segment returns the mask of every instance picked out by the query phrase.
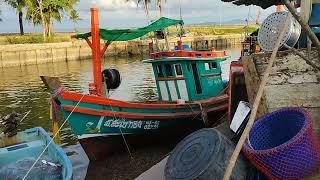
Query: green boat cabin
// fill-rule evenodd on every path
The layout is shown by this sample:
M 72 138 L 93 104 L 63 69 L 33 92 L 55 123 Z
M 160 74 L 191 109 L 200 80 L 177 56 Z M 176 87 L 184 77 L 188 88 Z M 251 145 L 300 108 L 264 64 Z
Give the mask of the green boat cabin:
M 160 101 L 175 101 L 179 100 L 190 101 L 194 101 L 208 98 L 220 95 L 224 90 L 224 84 L 221 75 L 222 72 L 221 67 L 221 62 L 227 59 L 227 54 L 223 51 L 219 52 L 219 51 L 198 52 L 192 51 L 177 51 L 171 52 L 154 53 L 150 55 L 152 59 L 144 60 L 145 63 L 151 63 L 152 65 L 158 93 Z

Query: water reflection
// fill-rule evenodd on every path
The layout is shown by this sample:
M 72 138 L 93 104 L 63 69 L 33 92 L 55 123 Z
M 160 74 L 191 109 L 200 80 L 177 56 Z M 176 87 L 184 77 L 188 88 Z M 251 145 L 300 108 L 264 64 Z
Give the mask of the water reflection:
M 84 60 L 80 61 L 74 61 L 53 63 L 16 67 L 0 68 L 0 117 L 14 111 L 22 114 L 30 110 L 32 111 L 25 120 L 21 123 L 20 130 L 28 128 L 40 126 L 50 131 L 51 123 L 49 119 L 48 100 L 49 94 L 39 77 L 42 75 L 59 77 L 64 86 L 73 91 L 84 93 L 88 93 L 88 84 L 93 80 L 92 71 L 92 65 L 90 60 Z M 110 92 L 111 97 L 116 99 L 128 101 L 137 101 L 152 100 L 157 98 L 156 88 L 151 65 L 142 63 L 142 57 L 131 57 L 129 58 L 107 58 L 103 63 L 103 68 L 115 68 L 120 71 L 122 78 L 122 82 L 119 88 L 115 91 Z M 228 54 L 233 57 L 222 63 L 223 73 L 223 79 L 228 79 L 229 67 L 231 60 L 237 59 L 240 55 L 240 49 L 229 49 Z M 61 131 L 62 142 L 66 144 L 75 143 L 76 139 L 72 134 L 68 125 Z

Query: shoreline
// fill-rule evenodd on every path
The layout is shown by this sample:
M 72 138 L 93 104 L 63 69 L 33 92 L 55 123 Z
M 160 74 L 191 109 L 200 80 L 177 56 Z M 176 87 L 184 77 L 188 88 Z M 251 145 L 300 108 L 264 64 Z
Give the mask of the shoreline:
M 84 40 L 73 40 L 70 42 L 35 44 L 22 44 L 4 45 L 0 45 L 0 68 L 16 66 L 20 66 L 52 62 L 82 60 L 91 58 L 91 50 Z M 232 35 L 222 35 L 206 36 L 184 37 L 183 40 L 184 44 L 188 44 L 193 50 L 201 50 L 213 48 L 222 49 L 229 47 L 235 47 L 241 44 L 242 38 L 242 34 L 236 34 Z M 109 47 L 104 57 L 113 57 L 149 54 L 149 49 L 148 49 L 150 40 L 133 40 L 135 41 L 121 42 L 113 42 Z M 177 44 L 178 38 L 174 37 L 169 40 L 170 48 L 173 49 Z M 160 40 L 160 50 L 164 49 L 165 40 Z

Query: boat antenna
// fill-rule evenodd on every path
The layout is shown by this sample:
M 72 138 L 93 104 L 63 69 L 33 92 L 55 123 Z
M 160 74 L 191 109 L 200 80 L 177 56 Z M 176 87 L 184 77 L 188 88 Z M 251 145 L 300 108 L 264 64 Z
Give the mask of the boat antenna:
M 181 0 L 179 0 L 179 10 L 180 16 L 180 20 L 182 20 L 182 9 Z
M 249 6 L 248 13 L 248 15 L 246 19 L 245 33 L 245 37 L 249 36 L 248 35 L 249 19 L 250 17 L 251 6 Z
M 181 0 L 179 0 L 179 6 L 180 20 L 182 20 L 182 5 Z M 180 42 L 182 40 L 183 28 L 183 24 L 180 24 L 180 35 L 179 33 Z

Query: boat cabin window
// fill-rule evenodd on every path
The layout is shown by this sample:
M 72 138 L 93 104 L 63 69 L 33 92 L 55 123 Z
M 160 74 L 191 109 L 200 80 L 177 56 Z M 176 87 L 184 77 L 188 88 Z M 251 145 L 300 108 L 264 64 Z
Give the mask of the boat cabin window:
M 157 65 L 156 69 L 157 69 L 158 78 L 159 77 L 164 77 L 162 69 L 162 66 L 161 65 Z
M 174 64 L 175 74 L 176 72 L 176 77 L 180 77 L 183 76 L 182 69 L 182 68 L 181 64 Z
M 213 62 L 209 63 L 211 64 L 211 69 L 216 69 L 217 67 L 217 62 Z
M 165 69 L 167 77 L 173 77 L 173 75 L 172 68 L 170 64 L 165 64 Z
M 217 67 L 217 63 L 215 62 L 211 62 L 209 63 L 205 63 L 205 70 L 207 70 L 216 69 Z

